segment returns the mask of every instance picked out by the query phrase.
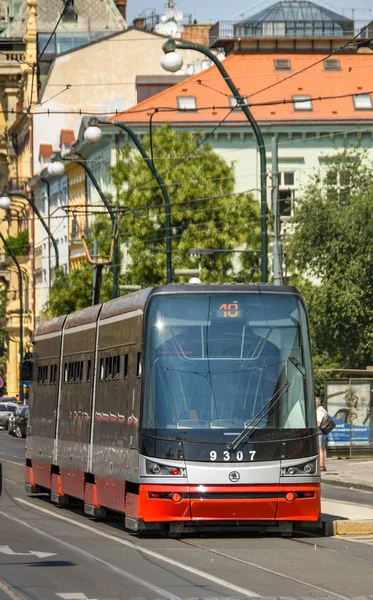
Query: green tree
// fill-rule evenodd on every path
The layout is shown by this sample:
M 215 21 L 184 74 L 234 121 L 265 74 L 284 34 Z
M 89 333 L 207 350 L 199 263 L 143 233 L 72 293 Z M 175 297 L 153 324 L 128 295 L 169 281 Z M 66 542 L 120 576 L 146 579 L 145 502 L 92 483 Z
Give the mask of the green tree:
M 234 166 L 228 164 L 214 152 L 209 144 L 199 144 L 201 138 L 190 133 L 173 131 L 168 124 L 156 129 L 153 134 L 154 162 L 157 170 L 163 174 L 167 185 L 171 204 L 172 244 L 172 268 L 196 268 L 196 263 L 188 256 L 188 248 L 236 249 L 239 244 L 251 248 L 260 248 L 260 222 L 258 202 L 254 200 L 251 194 L 234 194 Z M 118 192 L 117 199 L 110 202 L 119 210 L 119 241 L 128 247 L 129 264 L 121 279 L 121 284 L 137 284 L 143 287 L 163 284 L 166 280 L 165 210 L 163 197 L 156 181 L 152 177 L 149 169 L 137 151 L 127 146 L 121 152 L 117 163 L 110 171 Z M 92 266 L 87 266 L 67 274 L 61 271 L 56 275 L 50 294 L 46 315 L 51 316 L 68 313 L 91 304 Z M 259 281 L 260 263 L 257 254 L 241 254 L 238 263 L 233 252 L 202 257 L 202 281 Z M 88 243 L 94 238 L 98 240 L 100 254 L 109 256 L 113 230 L 110 219 L 105 215 L 96 219 L 92 226 L 92 235 Z M 112 271 L 104 270 L 102 300 L 110 299 L 112 290 Z M 150 136 L 143 136 L 142 142 L 150 156 Z M 125 210 L 125 206 L 133 209 L 135 214 Z
M 153 135 L 154 164 L 159 173 L 163 174 L 171 202 L 172 246 L 173 269 L 196 267 L 188 255 L 188 249 L 195 247 L 221 249 L 233 249 L 242 244 L 252 248 L 259 248 L 259 223 L 258 204 L 250 194 L 234 194 L 235 181 L 233 164 L 229 165 L 215 153 L 209 144 L 200 144 L 201 140 L 197 135 L 183 131 L 175 131 L 167 124 L 154 130 Z M 137 214 L 126 212 L 120 222 L 119 233 L 121 241 L 129 244 L 130 263 L 124 277 L 124 282 L 144 286 L 158 285 L 166 282 L 165 249 L 165 209 L 163 197 L 156 181 L 152 178 L 148 167 L 138 152 L 126 146 L 121 152 L 117 162 L 110 172 L 118 190 L 119 204 L 135 210 Z M 245 281 L 258 279 L 259 263 L 257 255 L 242 255 L 242 269 L 233 275 L 234 253 L 205 256 L 202 260 L 202 280 L 207 281 Z M 109 240 L 110 228 L 101 224 L 99 234 Z M 149 135 L 145 135 L 141 141 L 150 156 L 151 152 Z
M 364 368 L 373 361 L 373 170 L 365 152 L 358 148 L 348 148 L 330 158 L 324 173 L 316 173 L 300 199 L 294 219 L 295 233 L 287 248 L 294 266 L 308 279 L 300 286 L 308 302 L 315 360 L 319 366 L 334 368 Z
M 68 275 L 61 267 L 56 273 L 50 290 L 49 301 L 44 310 L 45 316 L 49 318 L 70 313 L 84 308 L 92 304 L 92 292 L 93 270 L 93 266 L 88 264 L 80 268 L 72 270 Z M 103 277 L 103 283 L 101 291 L 101 297 L 102 301 L 108 300 L 111 296 L 112 283 L 109 276 Z

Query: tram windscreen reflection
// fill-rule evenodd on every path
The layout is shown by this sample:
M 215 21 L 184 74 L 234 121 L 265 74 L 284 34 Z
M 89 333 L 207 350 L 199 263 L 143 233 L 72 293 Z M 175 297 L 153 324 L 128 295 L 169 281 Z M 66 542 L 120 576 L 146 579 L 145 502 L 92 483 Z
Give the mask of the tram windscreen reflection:
M 258 430 L 302 429 L 315 426 L 309 374 L 311 370 L 310 350 L 304 309 L 298 297 L 290 294 L 195 294 L 154 296 L 151 300 L 146 319 L 146 335 L 142 429 L 147 434 L 179 440 L 181 430 L 185 440 L 218 440 L 249 425 L 283 383 L 290 383 L 289 388 L 280 401 L 266 409 L 264 416 L 256 426 Z

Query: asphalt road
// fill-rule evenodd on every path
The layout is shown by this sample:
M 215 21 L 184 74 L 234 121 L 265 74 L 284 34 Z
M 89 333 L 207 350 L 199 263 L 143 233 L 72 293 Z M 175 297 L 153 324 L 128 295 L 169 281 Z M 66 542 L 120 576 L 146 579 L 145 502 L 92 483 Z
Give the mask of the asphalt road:
M 45 497 L 27 498 L 21 484 L 5 481 L 3 496 L 0 501 L 0 579 L 14 591 L 14 598 L 49 600 L 61 598 L 66 600 L 163 599 L 168 600 L 273 597 L 326 599 L 339 598 L 343 600 L 371 595 L 373 587 L 373 538 L 360 540 L 300 537 L 289 540 L 267 535 L 191 536 L 180 541 L 157 537 L 137 537 L 124 531 L 120 521 L 101 522 L 88 519 L 78 510 L 67 510 L 50 504 Z
M 180 541 L 159 537 L 138 537 L 124 531 L 121 520 L 97 521 L 85 517 L 80 510 L 63 509 L 50 503 L 45 496 L 30 498 L 26 496 L 22 484 L 6 479 L 0 503 L 0 599 L 9 597 L 27 600 L 100 600 L 129 599 L 144 600 L 227 599 L 260 597 L 269 598 L 345 599 L 373 597 L 373 537 L 336 539 L 301 536 L 288 539 L 267 535 L 190 536 Z M 10 465 L 22 461 L 24 441 L 2 434 L 0 438 L 0 452 L 9 454 Z M 324 486 L 323 494 L 351 493 L 354 491 Z M 367 504 L 372 496 L 364 492 L 357 492 L 359 498 L 363 495 Z M 10 597 L 6 592 L 7 588 L 13 591 Z

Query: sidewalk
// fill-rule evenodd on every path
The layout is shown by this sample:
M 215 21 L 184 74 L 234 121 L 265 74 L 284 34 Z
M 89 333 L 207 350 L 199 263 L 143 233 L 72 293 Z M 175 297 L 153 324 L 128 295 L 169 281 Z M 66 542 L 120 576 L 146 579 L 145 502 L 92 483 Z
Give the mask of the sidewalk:
M 351 488 L 360 489 L 373 492 L 373 460 L 351 459 L 334 459 L 327 459 L 326 464 L 327 470 L 325 473 L 321 473 L 322 478 L 322 482 L 334 485 Z

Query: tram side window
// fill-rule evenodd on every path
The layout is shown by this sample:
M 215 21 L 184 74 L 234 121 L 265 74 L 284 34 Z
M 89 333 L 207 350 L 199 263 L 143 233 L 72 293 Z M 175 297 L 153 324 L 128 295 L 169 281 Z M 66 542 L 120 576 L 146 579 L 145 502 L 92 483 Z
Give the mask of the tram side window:
M 88 382 L 92 381 L 91 380 L 91 367 L 92 365 L 91 360 L 88 360 L 87 363 L 86 380 Z
M 112 368 L 112 379 L 115 380 L 119 379 L 120 375 L 120 356 L 118 355 L 113 357 Z
M 48 365 L 43 365 L 45 366 L 39 366 L 38 369 L 38 384 L 41 385 L 45 385 L 52 382 L 48 380 L 48 377 L 49 369 Z M 52 377 L 52 369 L 53 365 L 52 364 L 50 373 L 50 377 Z
M 141 377 L 142 373 L 142 367 L 141 356 L 141 352 L 138 352 L 137 355 L 137 377 Z
M 125 354 L 124 357 L 124 366 L 123 373 L 124 379 L 127 379 L 128 377 L 128 354 Z
M 57 380 L 57 366 L 58 365 L 54 364 L 50 366 L 50 376 L 49 383 L 52 385 L 56 384 Z

